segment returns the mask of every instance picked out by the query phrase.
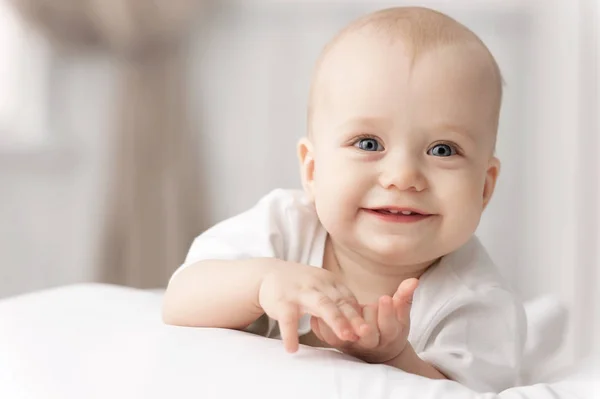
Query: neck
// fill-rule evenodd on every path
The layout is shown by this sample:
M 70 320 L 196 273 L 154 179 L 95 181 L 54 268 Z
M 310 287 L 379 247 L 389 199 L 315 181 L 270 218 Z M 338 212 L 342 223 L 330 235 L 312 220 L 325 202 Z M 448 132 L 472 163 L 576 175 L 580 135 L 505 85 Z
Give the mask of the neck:
M 359 302 L 363 304 L 376 302 L 383 295 L 393 296 L 401 282 L 410 278 L 419 278 L 434 262 L 430 262 L 414 265 L 394 265 L 379 263 L 337 244 L 328 236 L 326 243 L 324 262 L 324 268 L 339 276 L 349 289 L 356 295 Z

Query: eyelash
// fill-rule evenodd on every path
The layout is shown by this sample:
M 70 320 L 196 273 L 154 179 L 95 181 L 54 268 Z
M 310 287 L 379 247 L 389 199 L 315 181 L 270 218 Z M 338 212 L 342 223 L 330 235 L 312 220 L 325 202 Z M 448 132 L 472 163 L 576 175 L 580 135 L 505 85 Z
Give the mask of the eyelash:
M 431 144 L 428 148 L 426 152 L 428 152 L 437 145 L 447 145 L 452 147 L 458 156 L 463 156 L 463 152 L 460 146 L 455 143 L 448 141 L 438 141 L 440 142 L 435 142 Z M 378 141 L 383 148 L 386 149 L 381 142 L 380 138 L 374 135 L 370 134 L 362 134 L 355 137 L 350 143 L 350 145 L 354 146 L 362 140 L 367 139 L 372 139 Z
M 381 143 L 381 142 L 380 138 L 374 135 L 370 134 L 360 134 L 352 139 L 351 144 L 355 144 L 361 140 L 366 139 L 372 139 L 376 140 Z
M 382 144 L 382 140 L 378 137 L 374 135 L 370 134 L 363 134 L 356 136 L 351 140 L 349 144 L 352 146 L 356 146 L 356 144 L 362 140 L 369 139 L 371 139 L 377 141 L 385 150 L 385 146 Z
M 453 148 L 456 153 L 457 156 L 462 156 L 463 152 L 461 148 L 456 144 L 452 142 L 446 141 L 442 141 L 438 142 L 435 142 L 431 144 L 428 148 L 426 152 L 428 152 L 433 148 L 438 145 L 446 145 Z

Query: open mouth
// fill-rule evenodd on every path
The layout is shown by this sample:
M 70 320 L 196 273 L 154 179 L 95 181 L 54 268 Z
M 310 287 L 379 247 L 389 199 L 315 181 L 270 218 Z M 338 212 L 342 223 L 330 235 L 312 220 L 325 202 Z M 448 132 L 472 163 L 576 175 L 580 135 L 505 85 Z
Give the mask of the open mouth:
M 415 222 L 423 220 L 433 215 L 414 209 L 381 208 L 373 208 L 371 209 L 365 209 L 365 211 L 385 221 L 396 222 Z
M 385 209 L 373 209 L 373 211 L 379 213 L 383 214 L 396 215 L 403 215 L 405 216 L 420 215 L 422 216 L 425 215 L 419 212 L 408 210 Z

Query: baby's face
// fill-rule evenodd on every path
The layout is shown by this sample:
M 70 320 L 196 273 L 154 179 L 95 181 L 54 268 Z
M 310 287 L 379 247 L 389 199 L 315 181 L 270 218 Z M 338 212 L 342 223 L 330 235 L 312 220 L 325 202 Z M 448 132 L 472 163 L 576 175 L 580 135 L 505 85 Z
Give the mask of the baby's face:
M 319 217 L 334 241 L 375 260 L 387 263 L 412 265 L 430 262 L 460 247 L 472 236 L 493 190 L 499 166 L 493 155 L 499 102 L 488 63 L 481 50 L 467 47 L 444 47 L 424 54 L 412 65 L 401 42 L 393 44 L 363 35 L 336 47 L 323 65 L 312 123 L 312 136 L 307 145 L 309 155 L 303 167 L 314 168 L 311 178 L 305 179 L 305 186 L 313 196 Z M 394 214 L 401 210 L 415 211 L 419 214 L 406 216 Z

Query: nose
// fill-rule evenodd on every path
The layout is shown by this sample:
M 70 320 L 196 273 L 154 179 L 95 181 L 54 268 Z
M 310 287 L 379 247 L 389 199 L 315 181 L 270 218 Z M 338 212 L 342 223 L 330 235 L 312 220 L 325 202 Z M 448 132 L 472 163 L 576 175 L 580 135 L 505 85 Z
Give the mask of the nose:
M 427 189 L 427 181 L 423 172 L 422 166 L 416 157 L 406 154 L 389 154 L 386 160 L 382 164 L 382 169 L 379 176 L 379 182 L 382 187 L 386 189 L 390 189 L 394 188 L 401 191 L 412 191 L 419 192 Z

